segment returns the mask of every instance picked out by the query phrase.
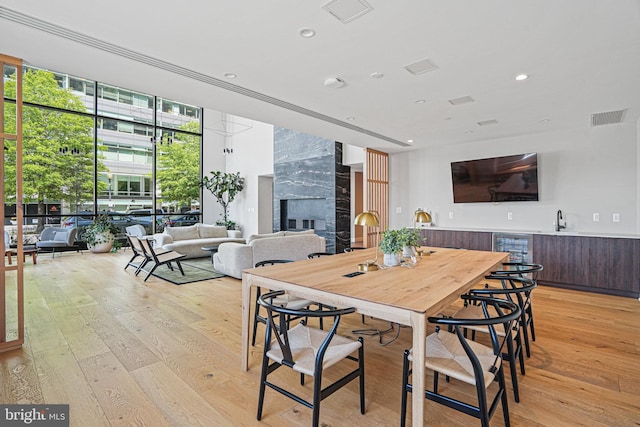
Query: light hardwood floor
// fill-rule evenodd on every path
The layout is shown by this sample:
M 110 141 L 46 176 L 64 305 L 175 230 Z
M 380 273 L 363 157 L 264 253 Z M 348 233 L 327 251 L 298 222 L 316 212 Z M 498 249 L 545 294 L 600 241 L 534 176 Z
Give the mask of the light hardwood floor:
M 153 277 L 145 283 L 130 270 L 122 271 L 130 252 L 113 254 L 65 253 L 52 260 L 51 255 L 40 255 L 35 266 L 28 260 L 25 266 L 26 343 L 22 349 L 0 354 L 1 403 L 70 403 L 71 426 L 309 426 L 312 411 L 268 390 L 262 422 L 255 421 L 262 342 L 251 351 L 249 373 L 240 371 L 240 340 L 241 293 L 240 280 L 225 278 L 177 286 Z M 520 378 L 521 403 L 516 404 L 509 389 L 510 417 L 514 426 L 619 426 L 640 425 L 640 304 L 637 300 L 542 287 L 535 290 L 534 303 L 537 341 L 532 345 L 532 357 L 526 360 L 527 374 Z M 356 382 L 321 403 L 321 421 L 324 426 L 390 426 L 399 424 L 401 354 L 411 343 L 410 329 L 402 329 L 400 339 L 386 347 L 379 346 L 375 337 L 365 337 L 366 383 L 366 415 L 359 415 Z M 427 401 L 425 422 L 430 425 L 480 425 L 475 419 Z M 358 314 L 344 319 L 340 333 L 351 336 L 351 330 L 363 327 Z M 296 374 L 282 371 L 282 380 L 289 386 L 301 391 Z M 367 325 L 384 329 L 388 323 L 370 318 Z M 465 393 L 466 387 L 453 382 L 443 385 Z M 492 426 L 504 425 L 500 412 L 492 418 Z

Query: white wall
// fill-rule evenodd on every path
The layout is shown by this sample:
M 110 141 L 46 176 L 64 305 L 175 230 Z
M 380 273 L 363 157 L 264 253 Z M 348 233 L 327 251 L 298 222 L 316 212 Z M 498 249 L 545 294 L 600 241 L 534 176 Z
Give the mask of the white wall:
M 418 206 L 432 212 L 436 226 L 459 228 L 478 228 L 539 231 L 552 231 L 557 209 L 561 209 L 567 222 L 567 231 L 615 234 L 639 234 L 640 191 L 638 187 L 640 157 L 639 152 L 638 125 L 625 123 L 592 128 L 517 136 L 496 140 L 448 146 L 390 155 L 390 227 L 412 226 L 412 213 Z M 455 161 L 523 153 L 538 152 L 539 202 L 514 202 L 453 204 L 450 162 Z M 612 213 L 620 213 L 621 221 L 615 224 L 612 220 Z M 592 222 L 592 213 L 600 213 L 600 222 Z M 513 220 L 506 220 L 509 212 L 513 214 Z M 449 219 L 449 212 L 453 212 L 453 219 Z
M 240 172 L 241 176 L 245 178 L 245 187 L 232 203 L 229 210 L 230 218 L 238 223 L 241 227 L 245 237 L 251 234 L 257 234 L 260 230 L 259 218 L 266 216 L 272 217 L 272 205 L 260 204 L 260 185 L 261 177 L 273 176 L 273 125 L 263 123 L 255 121 L 249 121 L 252 127 L 230 137 L 227 143 L 228 147 L 233 148 L 233 154 L 226 154 L 226 171 L 231 173 Z M 237 118 L 246 123 L 248 119 Z M 229 114 L 228 118 L 233 119 Z
M 220 122 L 223 114 L 214 110 L 204 109 L 203 114 L 203 143 L 202 160 L 203 176 L 208 176 L 210 171 L 225 170 L 225 164 L 226 160 L 223 153 L 224 141 L 224 137 L 214 131 L 216 123 Z M 202 189 L 202 203 L 203 223 L 214 224 L 217 220 L 221 218 L 222 209 L 213 196 L 207 189 Z

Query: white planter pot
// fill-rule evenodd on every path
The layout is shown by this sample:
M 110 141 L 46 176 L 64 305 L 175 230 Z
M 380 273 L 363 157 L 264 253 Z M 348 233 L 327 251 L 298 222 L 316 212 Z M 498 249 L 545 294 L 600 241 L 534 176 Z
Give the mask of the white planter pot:
M 384 265 L 389 267 L 398 266 L 400 263 L 400 258 L 398 254 L 384 254 L 383 259 Z
M 104 253 L 112 251 L 114 240 L 114 236 L 110 233 L 100 233 L 96 235 L 96 240 L 102 242 L 95 245 L 88 245 L 89 250 L 93 253 Z
M 411 246 L 405 246 L 403 249 L 403 251 L 402 256 L 405 258 L 410 258 L 415 256 L 416 254 L 415 247 Z

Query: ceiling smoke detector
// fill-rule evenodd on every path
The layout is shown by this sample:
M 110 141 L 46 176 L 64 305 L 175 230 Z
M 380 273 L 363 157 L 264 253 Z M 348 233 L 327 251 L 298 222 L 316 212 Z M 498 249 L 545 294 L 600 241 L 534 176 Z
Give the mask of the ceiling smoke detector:
M 325 80 L 324 83 L 325 86 L 330 88 L 337 89 L 342 87 L 345 85 L 345 81 L 338 77 L 330 77 Z

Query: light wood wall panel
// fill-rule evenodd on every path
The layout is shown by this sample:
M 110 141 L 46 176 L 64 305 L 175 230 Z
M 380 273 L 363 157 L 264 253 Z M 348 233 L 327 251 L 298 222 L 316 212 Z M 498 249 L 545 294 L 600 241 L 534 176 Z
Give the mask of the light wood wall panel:
M 364 204 L 366 210 L 378 212 L 380 223 L 379 230 L 369 226 L 364 236 L 364 246 L 369 247 L 376 245 L 379 240 L 377 234 L 387 229 L 389 225 L 389 162 L 388 153 L 383 152 L 371 149 L 366 149 L 365 180 L 365 197 Z

